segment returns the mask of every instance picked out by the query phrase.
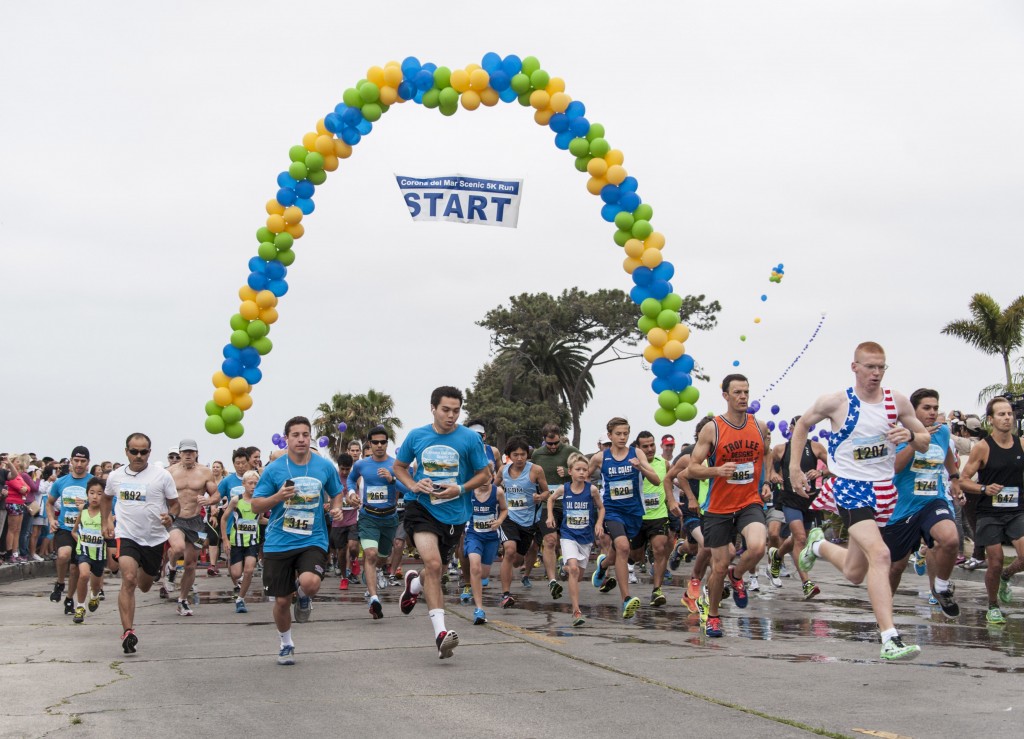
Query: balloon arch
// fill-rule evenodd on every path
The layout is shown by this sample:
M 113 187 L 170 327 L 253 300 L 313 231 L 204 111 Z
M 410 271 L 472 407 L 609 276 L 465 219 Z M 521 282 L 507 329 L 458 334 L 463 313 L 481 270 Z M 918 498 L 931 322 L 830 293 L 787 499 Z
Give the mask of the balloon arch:
M 460 105 L 467 110 L 513 102 L 534 110 L 534 120 L 554 133 L 554 146 L 572 156 L 577 170 L 588 175 L 586 189 L 600 200 L 602 219 L 614 225 L 613 242 L 625 252 L 623 268 L 632 278 L 630 296 L 642 314 L 636 325 L 649 341 L 643 352 L 655 376 L 651 386 L 657 397 L 656 422 L 664 426 L 696 417 L 699 393 L 692 383 L 693 358 L 684 351 L 690 330 L 680 322 L 681 296 L 673 291 L 674 266 L 661 256 L 666 238 L 652 227 L 653 208 L 640 199 L 637 180 L 626 172 L 623 153 L 611 147 L 601 124 L 589 121 L 584 104 L 566 94 L 564 81 L 547 73 L 535 57 L 500 56 L 492 52 L 484 55 L 480 63 L 453 70 L 410 57 L 367 69 L 366 78 L 344 92 L 342 101 L 289 151 L 290 165 L 277 176 L 277 195 L 266 203 L 267 222 L 256 231 L 257 253 L 249 260 L 246 284 L 239 289 L 240 308 L 230 319 L 230 340 L 223 348 L 223 362 L 213 377 L 214 393 L 206 408 L 206 430 L 213 434 L 223 433 L 234 439 L 243 435 L 243 416 L 252 406 L 251 388 L 262 380 L 261 359 L 273 349 L 269 329 L 278 319 L 278 304 L 288 291 L 287 273 L 295 260 L 295 242 L 304 235 L 303 218 L 313 213 L 316 188 L 326 182 L 328 173 L 336 170 L 393 104 L 411 101 L 451 117 Z

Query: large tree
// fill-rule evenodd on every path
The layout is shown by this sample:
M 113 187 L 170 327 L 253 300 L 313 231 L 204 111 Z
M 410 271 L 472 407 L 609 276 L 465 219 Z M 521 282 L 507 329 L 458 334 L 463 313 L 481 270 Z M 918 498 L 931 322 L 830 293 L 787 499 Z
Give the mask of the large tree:
M 1004 310 L 990 295 L 983 293 L 976 293 L 967 304 L 972 318 L 952 321 L 943 328 L 941 333 L 956 337 L 986 354 L 1002 356 L 1007 389 L 1015 386 L 1010 364 L 1010 356 L 1013 351 L 1021 348 L 1024 338 L 1024 295 L 1017 298 Z
M 326 436 L 329 440 L 328 446 L 332 457 L 336 457 L 352 439 L 364 440 L 373 427 L 380 425 L 386 429 L 389 439 L 396 440 L 396 430 L 402 428 L 402 423 L 399 418 L 393 415 L 395 405 L 391 396 L 377 391 L 371 388 L 364 394 L 336 393 L 329 402 L 320 404 L 317 409 L 317 415 L 314 419 L 314 428 L 317 436 Z M 338 431 L 338 426 L 342 421 L 347 425 L 344 432 Z

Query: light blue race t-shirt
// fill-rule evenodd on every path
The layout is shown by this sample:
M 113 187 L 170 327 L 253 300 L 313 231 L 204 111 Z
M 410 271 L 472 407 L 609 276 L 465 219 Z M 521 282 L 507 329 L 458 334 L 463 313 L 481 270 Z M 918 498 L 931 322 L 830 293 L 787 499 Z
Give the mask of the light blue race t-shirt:
M 397 500 L 397 488 L 394 482 L 390 483 L 378 474 L 378 470 L 382 468 L 388 470 L 393 475 L 394 458 L 389 456 L 384 460 L 379 462 L 369 457 L 356 461 L 348 477 L 347 485 L 355 490 L 360 480 L 362 481 L 362 502 L 365 507 L 377 510 L 395 509 Z
M 244 484 L 237 474 L 232 473 L 224 478 L 218 485 L 218 492 L 222 500 L 238 497 L 242 495 L 244 491 Z
M 342 492 L 343 488 L 337 471 L 332 464 L 314 453 L 307 464 L 294 464 L 286 454 L 266 466 L 254 492 L 254 498 L 269 497 L 277 493 L 287 479 L 294 481 L 295 492 L 292 498 L 271 508 L 264 546 L 264 552 L 283 552 L 312 547 L 320 548 L 326 552 L 328 548 L 328 533 L 324 513 L 324 505 Z
M 931 501 L 936 499 L 945 501 L 953 513 L 952 505 L 946 490 L 944 464 L 949 448 L 951 432 L 947 426 L 941 426 L 931 436 L 928 450 L 923 453 L 917 451 L 908 466 L 894 476 L 893 481 L 898 493 L 897 503 L 889 520 L 890 523 L 897 523 L 911 516 L 924 507 Z M 897 453 L 908 445 L 904 442 L 897 446 Z
M 412 430 L 398 451 L 398 460 L 406 464 L 417 463 L 413 478 L 416 482 L 425 478 L 433 480 L 437 484 L 465 484 L 477 472 L 486 468 L 488 463 L 482 440 L 478 434 L 460 425 L 448 434 L 438 434 L 430 424 Z M 453 525 L 465 524 L 470 520 L 472 513 L 471 490 L 451 499 L 438 500 L 429 495 L 410 491 L 405 494 L 406 502 L 416 500 L 434 518 L 442 523 Z
M 72 531 L 80 513 L 77 503 L 87 501 L 86 487 L 93 474 L 87 473 L 83 478 L 75 478 L 70 474 L 63 476 L 54 482 L 49 493 L 49 498 L 55 501 L 60 500 L 61 504 L 58 514 L 59 528 L 68 532 Z

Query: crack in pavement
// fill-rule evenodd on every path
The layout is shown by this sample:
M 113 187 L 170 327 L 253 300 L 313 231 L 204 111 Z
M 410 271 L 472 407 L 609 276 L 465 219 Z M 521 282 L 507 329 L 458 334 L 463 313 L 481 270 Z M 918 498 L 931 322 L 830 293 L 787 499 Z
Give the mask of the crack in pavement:
M 70 725 L 81 724 L 80 713 L 66 714 L 59 710 L 63 706 L 68 705 L 73 698 L 91 694 L 115 683 L 131 679 L 130 675 L 122 668 L 123 661 L 115 660 L 108 665 L 109 669 L 115 672 L 116 676 L 106 682 L 96 684 L 91 688 L 73 693 L 63 697 L 57 702 L 44 708 L 44 712 L 47 716 L 56 717 L 68 717 Z M 68 727 L 60 727 L 54 731 L 60 731 Z M 55 732 L 47 732 L 44 737 Z

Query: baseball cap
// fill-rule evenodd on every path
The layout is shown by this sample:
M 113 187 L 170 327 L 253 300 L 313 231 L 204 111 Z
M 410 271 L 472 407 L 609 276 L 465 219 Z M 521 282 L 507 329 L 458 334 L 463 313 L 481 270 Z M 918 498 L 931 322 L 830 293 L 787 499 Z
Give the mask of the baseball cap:
M 599 445 L 609 444 L 611 443 L 610 439 L 607 434 L 605 434 L 600 437 L 598 441 Z
M 977 417 L 969 416 L 965 419 L 964 423 L 967 428 L 972 431 L 976 431 L 981 429 L 982 425 L 980 421 Z
M 661 439 L 661 443 L 664 445 L 675 445 L 675 440 L 672 435 L 664 435 Z
M 80 445 L 74 448 L 71 455 L 71 459 L 78 457 L 83 457 L 88 460 L 90 457 L 90 453 L 87 447 Z
M 184 439 L 179 443 L 177 451 L 181 452 L 186 451 L 194 451 L 198 452 L 198 447 L 196 441 L 192 439 Z

